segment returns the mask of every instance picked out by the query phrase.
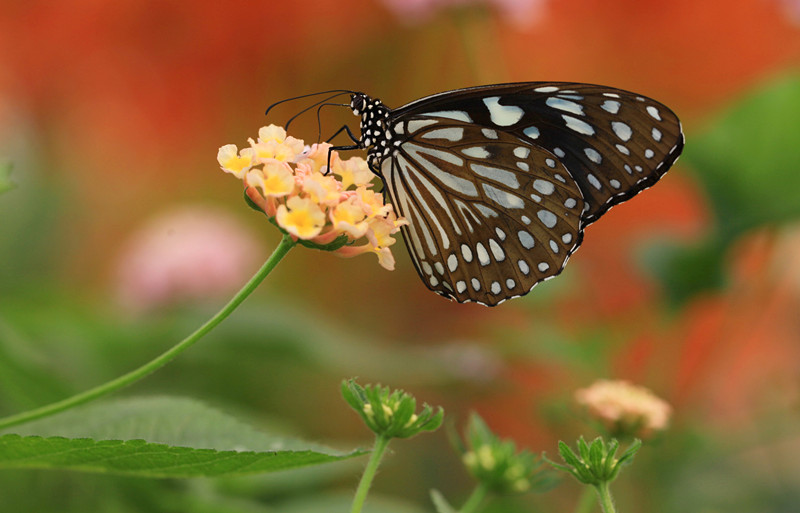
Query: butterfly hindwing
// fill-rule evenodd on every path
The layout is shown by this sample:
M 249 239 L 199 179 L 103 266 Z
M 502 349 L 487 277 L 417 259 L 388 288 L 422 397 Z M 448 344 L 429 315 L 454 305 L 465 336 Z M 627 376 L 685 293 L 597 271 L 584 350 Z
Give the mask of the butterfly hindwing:
M 402 230 L 410 253 L 421 278 L 431 290 L 460 302 L 475 301 L 490 305 L 527 293 L 537 283 L 558 274 L 581 241 L 580 216 L 584 203 L 581 192 L 567 170 L 555 155 L 529 141 L 504 132 L 449 118 L 425 115 L 406 118 L 395 130 L 403 139 L 391 156 L 383 160 L 381 171 L 389 196 L 398 213 L 410 222 Z

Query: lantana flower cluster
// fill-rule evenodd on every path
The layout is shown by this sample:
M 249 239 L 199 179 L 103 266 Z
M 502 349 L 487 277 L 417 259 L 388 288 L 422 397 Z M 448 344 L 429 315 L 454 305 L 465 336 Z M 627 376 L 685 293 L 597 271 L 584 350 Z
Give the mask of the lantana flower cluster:
M 330 145 L 326 143 L 307 145 L 301 140 L 287 135 L 282 127 L 271 125 L 259 129 L 257 140 L 248 139 L 249 147 L 240 149 L 234 144 L 222 145 L 216 157 L 222 169 L 243 181 L 247 197 L 286 233 L 308 246 L 333 251 L 338 255 L 348 257 L 366 253 L 376 253 L 380 265 L 392 271 L 395 262 L 390 247 L 396 242 L 393 236 L 407 221 L 397 217 L 391 204 L 384 203 L 382 194 L 372 190 L 374 176 L 364 159 L 355 157 L 344 160 L 334 151 L 330 156 L 330 171 L 327 166 Z

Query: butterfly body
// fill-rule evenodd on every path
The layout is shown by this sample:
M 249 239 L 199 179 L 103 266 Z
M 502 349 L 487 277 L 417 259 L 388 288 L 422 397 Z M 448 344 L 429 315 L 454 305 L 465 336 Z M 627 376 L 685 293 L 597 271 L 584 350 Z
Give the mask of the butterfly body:
M 368 149 L 368 165 L 382 180 L 396 211 L 410 222 L 402 229 L 410 255 L 423 282 L 434 292 L 460 302 L 473 301 L 492 306 L 529 292 L 536 284 L 559 274 L 583 240 L 583 230 L 613 206 L 628 199 L 658 181 L 678 157 L 684 144 L 679 120 L 669 108 L 651 99 L 619 89 L 578 83 L 532 82 L 475 87 L 431 95 L 393 110 L 363 93 L 352 94 L 350 107 L 361 119 L 358 147 Z

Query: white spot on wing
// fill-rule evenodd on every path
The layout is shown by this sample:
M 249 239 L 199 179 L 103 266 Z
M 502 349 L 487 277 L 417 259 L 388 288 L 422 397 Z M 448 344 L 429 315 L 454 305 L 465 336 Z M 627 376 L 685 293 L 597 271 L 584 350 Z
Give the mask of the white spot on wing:
M 597 151 L 592 148 L 585 148 L 584 151 L 585 154 L 589 160 L 596 164 L 601 164 L 602 160 L 601 155 Z
M 546 100 L 546 105 L 552 108 L 578 115 L 584 115 L 583 106 L 572 101 L 556 97 L 551 97 Z
M 662 119 L 659 112 L 657 108 L 653 106 L 647 106 L 646 109 L 649 115 L 655 119 L 659 121 L 663 120 Z
M 484 159 L 490 157 L 491 154 L 482 146 L 474 146 L 476 147 L 471 147 L 461 150 L 462 153 L 467 156 L 473 158 L 477 158 Z
M 491 121 L 499 126 L 510 126 L 518 122 L 524 114 L 524 110 L 519 107 L 510 105 L 500 105 L 499 102 L 500 97 L 488 97 L 483 99 L 483 101 L 489 111 Z
M 653 139 L 657 142 L 661 141 L 662 135 L 662 134 L 657 128 L 653 127 L 651 133 Z
M 518 196 L 496 188 L 486 183 L 482 183 L 482 187 L 487 196 L 500 206 L 509 209 L 516 209 L 524 207 L 524 201 Z
M 520 230 L 517 235 L 523 247 L 527 249 L 530 249 L 534 247 L 535 241 L 531 233 L 524 230 Z
M 495 261 L 500 262 L 505 259 L 505 254 L 503 250 L 499 244 L 493 239 L 489 239 L 488 244 L 489 242 L 489 247 L 494 257 Z
M 611 100 L 606 100 L 601 106 L 602 109 L 612 114 L 618 114 L 620 106 L 620 102 Z
M 471 249 L 468 245 L 464 244 L 461 245 L 462 256 L 464 260 L 468 263 L 472 262 L 473 256 Z
M 626 141 L 630 140 L 632 134 L 632 130 L 628 124 L 621 122 L 615 121 L 611 123 L 611 125 L 614 132 L 621 140 Z
M 456 255 L 453 253 L 449 255 L 447 262 L 449 271 L 454 272 L 457 268 L 458 264 L 458 260 Z
M 463 137 L 463 128 L 459 127 L 450 127 L 448 128 L 435 129 L 425 133 L 422 136 L 423 139 L 442 139 L 452 141 L 460 141 Z
M 554 184 L 548 181 L 541 179 L 536 179 L 533 183 L 533 188 L 540 193 L 545 195 L 549 195 L 553 193 L 555 189 Z
M 585 135 L 594 135 L 595 131 L 593 127 L 589 124 L 581 120 L 568 115 L 562 115 L 567 127 L 576 132 Z
M 478 242 L 475 247 L 479 263 L 483 266 L 487 266 L 491 263 L 490 258 L 488 252 L 481 242 Z
M 407 123 L 409 133 L 413 133 L 424 127 L 432 125 L 438 122 L 435 120 L 424 120 L 414 119 Z
M 534 89 L 535 92 L 544 93 L 554 92 L 559 90 L 559 88 L 554 86 L 543 86 Z
M 474 205 L 477 210 L 486 218 L 494 217 L 498 217 L 498 213 L 496 211 L 481 203 L 479 203 Z
M 538 128 L 534 126 L 530 126 L 532 127 L 528 127 L 523 130 L 524 135 L 532 139 L 536 139 L 539 137 L 540 133 Z
M 529 148 L 520 146 L 521 147 L 516 147 L 513 151 L 514 155 L 518 158 L 522 159 L 527 158 L 530 153 L 530 149 Z
M 557 221 L 557 217 L 551 211 L 544 209 L 537 211 L 537 216 L 544 225 L 548 228 L 552 228 L 556 225 Z
M 470 181 L 447 172 L 442 169 L 423 156 L 423 154 L 437 157 L 456 165 L 463 165 L 463 160 L 454 157 L 449 153 L 438 150 L 426 148 L 413 144 L 407 143 L 403 147 L 417 163 L 421 164 L 429 174 L 443 185 L 454 191 L 466 196 L 474 197 L 478 197 L 478 191 L 474 184 Z M 398 158 L 398 161 L 404 162 L 405 159 Z M 388 158 L 385 162 L 392 162 Z
M 486 128 L 482 128 L 481 131 L 483 135 L 487 138 L 492 139 L 498 139 L 498 135 L 496 131 L 492 129 Z
M 509 171 L 495 167 L 479 165 L 479 164 L 472 163 L 470 167 L 475 173 L 482 177 L 490 179 L 503 184 L 510 188 L 517 189 L 519 188 L 519 182 L 518 182 L 515 174 Z

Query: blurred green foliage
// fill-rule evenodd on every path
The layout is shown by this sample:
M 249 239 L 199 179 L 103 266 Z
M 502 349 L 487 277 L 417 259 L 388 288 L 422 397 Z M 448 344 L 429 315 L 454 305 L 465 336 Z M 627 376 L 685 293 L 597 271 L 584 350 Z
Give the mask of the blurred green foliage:
M 800 143 L 800 76 L 791 75 L 767 83 L 730 106 L 702 134 L 688 134 L 682 163 L 686 162 L 702 185 L 709 200 L 714 222 L 713 231 L 698 244 L 690 247 L 661 247 L 651 251 L 668 294 L 673 303 L 683 303 L 698 292 L 723 286 L 726 253 L 744 233 L 763 227 L 778 226 L 800 219 Z

